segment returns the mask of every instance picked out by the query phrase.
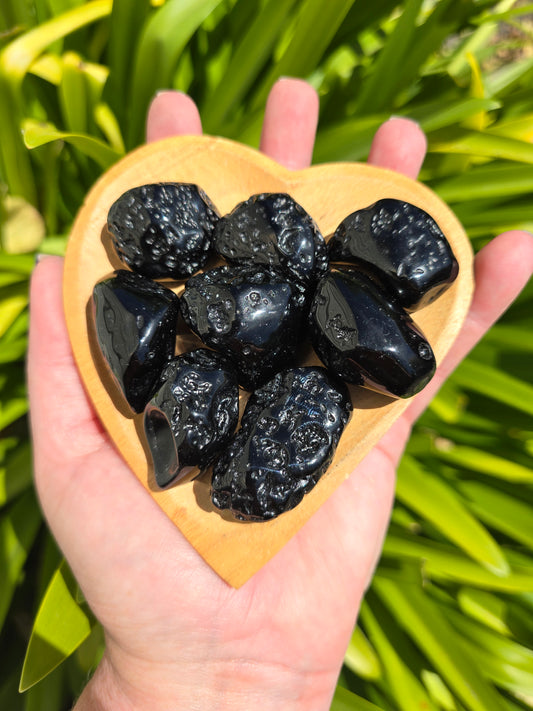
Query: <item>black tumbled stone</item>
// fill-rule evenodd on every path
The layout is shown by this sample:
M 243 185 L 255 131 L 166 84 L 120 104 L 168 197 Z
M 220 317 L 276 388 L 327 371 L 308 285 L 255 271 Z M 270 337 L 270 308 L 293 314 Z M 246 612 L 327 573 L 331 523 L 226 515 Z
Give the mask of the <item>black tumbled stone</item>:
M 144 429 L 153 460 L 155 478 L 158 485 L 164 487 L 179 477 L 184 467 L 197 466 L 204 470 L 227 443 L 237 426 L 239 409 L 239 391 L 236 374 L 226 359 L 218 353 L 205 349 L 198 349 L 173 358 L 162 372 L 159 387 L 144 411 Z
M 253 389 L 264 382 L 274 373 L 294 361 L 300 341 L 305 301 L 303 290 L 277 273 L 256 267 L 225 266 L 204 272 L 189 279 L 181 298 L 181 310 L 186 322 L 207 346 L 217 349 L 232 360 L 238 372 L 240 385 L 248 389 Z
M 430 344 L 408 314 L 387 292 L 373 274 L 355 269 L 332 269 L 319 283 L 310 310 L 311 340 L 316 351 L 323 362 L 332 373 L 348 382 L 364 386 L 395 397 L 409 397 L 417 393 L 429 382 L 435 371 L 435 360 Z
M 91 313 L 98 344 L 105 362 L 114 380 L 135 413 L 142 412 L 153 392 L 163 368 L 174 353 L 179 304 L 178 297 L 170 290 L 141 275 L 120 269 L 111 277 L 96 284 L 93 290 Z
M 283 370 L 251 395 L 241 421 L 241 426 L 228 446 L 216 462 L 213 469 L 211 496 L 215 506 L 221 509 L 230 509 L 237 519 L 260 521 L 271 519 L 295 507 L 316 484 L 331 462 L 338 442 L 352 410 L 348 388 L 320 367 L 303 367 Z
M 199 270 L 206 262 L 211 245 L 213 231 L 218 219 L 217 210 L 203 191 L 194 184 L 180 183 L 155 183 L 132 188 L 114 202 L 108 213 L 107 227 L 117 254 L 132 270 L 152 278 L 166 278 L 181 279 Z
M 458 263 L 445 236 L 433 218 L 421 208 L 406 202 L 394 199 L 382 199 L 369 207 L 356 211 L 343 220 L 328 243 L 329 256 L 332 262 L 352 262 L 380 272 L 380 277 L 404 308 L 415 309 L 430 303 L 449 287 L 458 274 Z
M 236 206 L 232 212 L 221 218 L 215 230 L 214 241 L 214 249 L 230 263 L 250 265 L 255 264 L 278 269 L 289 279 L 296 280 L 305 285 L 312 285 L 327 270 L 329 261 L 325 241 L 313 219 L 292 197 L 283 193 L 264 193 L 253 196 Z

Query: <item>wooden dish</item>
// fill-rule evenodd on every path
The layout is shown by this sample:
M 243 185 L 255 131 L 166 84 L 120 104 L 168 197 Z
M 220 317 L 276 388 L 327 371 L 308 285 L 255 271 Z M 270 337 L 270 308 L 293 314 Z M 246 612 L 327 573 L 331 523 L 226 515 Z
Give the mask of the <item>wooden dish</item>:
M 230 520 L 210 504 L 208 477 L 189 478 L 166 490 L 159 490 L 154 480 L 150 459 L 143 442 L 142 417 L 125 414 L 121 396 L 101 375 L 101 367 L 87 323 L 87 308 L 94 284 L 121 266 L 108 247 L 105 235 L 107 213 L 112 203 L 128 188 L 152 182 L 174 181 L 196 183 L 207 193 L 223 215 L 238 203 L 259 192 L 287 192 L 311 214 L 327 238 L 345 216 L 382 198 L 402 199 L 423 208 L 435 219 L 449 240 L 460 266 L 458 280 L 435 302 L 412 315 L 432 345 L 439 364 L 456 336 L 467 313 L 473 289 L 472 254 L 470 243 L 457 219 L 445 204 L 425 186 L 392 171 L 354 163 L 325 164 L 298 171 L 289 171 L 258 152 L 228 140 L 203 136 L 171 138 L 139 148 L 111 168 L 93 187 L 75 221 L 67 252 L 64 277 L 64 304 L 68 329 L 75 358 L 84 383 L 99 416 L 121 454 L 149 493 L 211 567 L 233 587 L 239 587 L 270 559 L 297 531 L 352 471 L 409 404 L 409 400 L 393 400 L 360 388 L 352 388 L 354 412 L 340 442 L 332 464 L 319 483 L 295 509 L 267 522 L 242 523 Z M 178 352 L 188 346 L 178 338 Z M 320 363 L 312 354 L 307 363 Z

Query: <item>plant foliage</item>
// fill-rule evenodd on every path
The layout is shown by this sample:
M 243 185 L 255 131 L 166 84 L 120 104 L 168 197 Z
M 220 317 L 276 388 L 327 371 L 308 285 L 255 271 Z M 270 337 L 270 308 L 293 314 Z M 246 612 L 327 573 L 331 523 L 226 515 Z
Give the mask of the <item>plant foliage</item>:
M 0 661 L 0 709 L 68 709 L 102 652 L 102 635 L 43 523 L 33 491 L 24 372 L 28 319 L 28 283 L 36 252 L 63 254 L 74 215 L 97 176 L 127 151 L 142 142 L 147 105 L 157 90 L 172 87 L 190 93 L 199 106 L 207 132 L 257 145 L 265 99 L 273 82 L 281 75 L 301 76 L 313 83 L 321 95 L 321 114 L 314 161 L 365 160 L 375 128 L 392 114 L 416 118 L 428 135 L 429 150 L 421 178 L 453 207 L 477 250 L 499 231 L 518 228 L 533 230 L 533 66 L 531 5 L 513 0 L 286 0 L 32 0 L 3 0 L 0 9 L 0 388 Z M 381 562 L 348 650 L 332 709 L 367 711 L 516 711 L 533 707 L 533 425 L 533 291 L 531 285 L 448 381 L 417 425 L 400 468 L 396 503 Z

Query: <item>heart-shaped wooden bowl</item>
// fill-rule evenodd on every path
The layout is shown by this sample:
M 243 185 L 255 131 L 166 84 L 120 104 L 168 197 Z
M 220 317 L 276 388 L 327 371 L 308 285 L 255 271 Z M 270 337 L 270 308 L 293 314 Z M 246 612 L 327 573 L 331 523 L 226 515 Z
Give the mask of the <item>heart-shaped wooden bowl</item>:
M 210 504 L 208 477 L 189 478 L 165 490 L 158 490 L 151 469 L 151 461 L 143 440 L 142 416 L 125 415 L 121 396 L 104 377 L 87 321 L 87 309 L 94 284 L 121 266 L 109 249 L 105 235 L 107 213 L 112 203 L 128 188 L 152 182 L 174 181 L 195 183 L 203 189 L 223 214 L 253 194 L 264 192 L 287 192 L 311 214 L 327 238 L 345 216 L 382 198 L 395 198 L 410 202 L 426 210 L 437 222 L 447 237 L 460 264 L 458 280 L 438 300 L 412 315 L 431 343 L 439 364 L 456 336 L 467 313 L 473 289 L 472 252 L 469 241 L 456 217 L 437 196 L 422 184 L 391 171 L 354 163 L 326 164 L 299 171 L 289 171 L 258 152 L 228 140 L 209 137 L 177 137 L 145 146 L 131 153 L 109 170 L 91 190 L 75 222 L 67 251 L 64 278 L 64 304 L 71 344 L 82 378 L 96 410 L 116 447 L 149 493 L 211 567 L 232 586 L 239 587 L 270 559 L 296 532 L 352 471 L 409 404 L 407 400 L 393 400 L 360 388 L 352 388 L 354 411 L 329 470 L 298 507 L 269 522 L 242 523 L 231 520 Z M 178 352 L 187 347 L 187 337 L 178 339 Z M 310 355 L 308 363 L 319 363 L 315 356 Z

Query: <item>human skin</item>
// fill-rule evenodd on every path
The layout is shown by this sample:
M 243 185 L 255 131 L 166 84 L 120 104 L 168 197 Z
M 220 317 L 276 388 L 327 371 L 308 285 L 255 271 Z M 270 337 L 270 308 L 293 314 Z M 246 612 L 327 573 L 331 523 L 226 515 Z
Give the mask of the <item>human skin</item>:
M 48 524 L 69 563 L 94 614 L 104 627 L 106 645 L 103 659 L 75 706 L 76 711 L 247 709 L 257 705 L 264 709 L 323 711 L 328 710 L 362 597 L 379 557 L 392 506 L 396 467 L 414 422 L 451 371 L 520 292 L 533 271 L 533 237 L 518 231 L 499 235 L 476 256 L 475 264 L 476 289 L 470 311 L 458 338 L 433 379 L 361 464 L 278 554 L 237 591 L 229 586 L 205 563 L 131 473 L 103 429 L 82 386 L 70 348 L 62 309 L 62 259 L 50 257 L 39 262 L 32 277 L 28 376 L 37 492 Z M 275 84 L 267 101 L 260 150 L 291 169 L 303 169 L 310 164 L 318 115 L 318 99 L 313 89 L 302 80 L 284 79 Z M 426 139 L 416 123 L 395 117 L 382 125 L 373 141 L 368 163 L 416 177 L 425 155 Z M 168 136 L 201 133 L 201 119 L 192 99 L 178 92 L 163 92 L 154 99 L 147 119 L 147 140 L 154 141 Z

